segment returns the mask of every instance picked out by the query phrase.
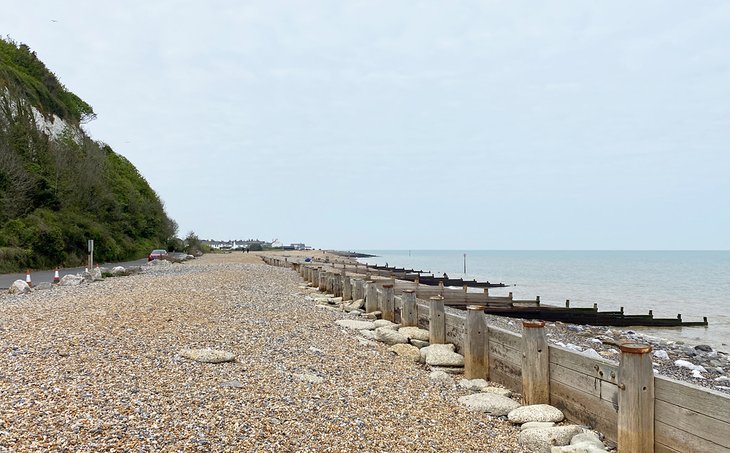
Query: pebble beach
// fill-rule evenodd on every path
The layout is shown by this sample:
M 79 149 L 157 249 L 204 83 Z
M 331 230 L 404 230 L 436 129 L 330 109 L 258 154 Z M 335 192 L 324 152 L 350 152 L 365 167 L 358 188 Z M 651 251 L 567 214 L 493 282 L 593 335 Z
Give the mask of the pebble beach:
M 392 354 L 384 344 L 363 347 L 355 336 L 335 324 L 344 314 L 315 308 L 304 299 L 307 292 L 296 272 L 263 264 L 254 254 L 207 255 L 187 263 L 147 267 L 140 274 L 106 279 L 90 284 L 0 297 L 0 451 L 392 451 L 522 451 L 516 442 L 520 429 L 503 419 L 467 410 L 456 402 L 469 391 L 432 382 L 426 367 Z M 221 363 L 203 363 L 187 358 L 185 350 L 207 348 L 224 351 L 236 359 Z

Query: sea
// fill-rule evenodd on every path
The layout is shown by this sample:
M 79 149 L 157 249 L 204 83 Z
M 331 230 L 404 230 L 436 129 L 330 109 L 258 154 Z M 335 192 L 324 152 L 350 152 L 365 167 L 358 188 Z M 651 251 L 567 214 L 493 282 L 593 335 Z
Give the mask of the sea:
M 497 251 L 475 250 L 357 250 L 375 256 L 358 260 L 363 263 L 395 266 L 427 271 L 441 277 L 445 272 L 450 278 L 473 279 L 495 283 L 506 283 L 508 287 L 490 289 L 490 294 L 506 296 L 510 291 L 516 299 L 534 299 L 539 295 L 542 304 L 564 306 L 566 299 L 570 300 L 570 307 L 592 307 L 596 302 L 600 311 L 613 311 L 624 307 L 625 314 L 646 314 L 652 309 L 655 318 L 674 318 L 681 313 L 683 321 L 701 321 L 703 317 L 708 317 L 709 327 L 682 327 L 662 328 L 634 327 L 628 328 L 649 336 L 684 342 L 690 345 L 707 344 L 720 351 L 730 352 L 730 255 L 730 251 Z

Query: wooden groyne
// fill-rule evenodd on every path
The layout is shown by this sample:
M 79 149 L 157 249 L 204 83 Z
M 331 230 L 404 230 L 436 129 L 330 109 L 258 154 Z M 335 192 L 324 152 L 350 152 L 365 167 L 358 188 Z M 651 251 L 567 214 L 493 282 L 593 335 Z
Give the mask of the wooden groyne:
M 526 319 L 536 319 L 588 325 L 625 327 L 634 326 L 663 327 L 692 327 L 709 325 L 706 316 L 700 321 L 685 321 L 680 314 L 673 318 L 655 318 L 652 310 L 645 314 L 625 314 L 623 306 L 617 311 L 599 311 L 597 303 L 590 307 L 570 307 L 570 301 L 566 300 L 564 306 L 549 305 L 542 303 L 538 295 L 535 299 L 525 300 L 514 299 L 511 292 L 506 296 L 494 296 L 489 294 L 489 288 L 508 286 L 502 283 L 495 284 L 488 282 L 464 281 L 460 279 L 444 279 L 422 274 L 429 272 L 383 266 L 375 266 L 340 260 L 335 262 L 328 260 L 309 264 L 331 272 L 358 275 L 368 280 L 389 279 L 394 285 L 395 291 L 402 291 L 408 289 L 415 291 L 417 297 L 426 300 L 430 297 L 441 296 L 444 300 L 445 305 L 463 309 L 467 306 L 477 304 L 483 306 L 486 313 L 495 315 Z M 471 289 L 482 289 L 482 292 L 469 291 Z
M 619 363 L 587 356 L 547 342 L 543 322 L 524 321 L 522 335 L 489 325 L 482 305 L 470 305 L 461 310 L 445 305 L 446 298 L 441 295 L 419 296 L 411 283 L 372 274 L 352 272 L 349 267 L 307 264 L 278 256 L 263 258 L 268 264 L 295 269 L 307 281 L 346 300 L 364 298 L 367 311 L 382 311 L 382 318 L 406 325 L 416 325 L 429 330 L 432 343 L 452 342 L 465 357 L 465 377 L 491 380 L 521 394 L 526 404 L 548 403 L 561 409 L 570 421 L 591 426 L 618 444 L 619 451 L 675 453 L 686 452 L 730 452 L 730 397 L 718 392 L 653 374 L 650 345 L 622 343 Z

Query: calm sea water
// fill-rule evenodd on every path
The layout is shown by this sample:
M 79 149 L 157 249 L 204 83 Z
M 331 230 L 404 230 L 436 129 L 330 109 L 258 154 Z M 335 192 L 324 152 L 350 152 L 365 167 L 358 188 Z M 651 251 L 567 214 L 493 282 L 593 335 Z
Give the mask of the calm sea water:
M 644 314 L 653 309 L 655 317 L 675 317 L 680 312 L 684 321 L 701 321 L 703 316 L 708 316 L 709 327 L 659 328 L 637 328 L 633 329 L 649 335 L 695 344 L 704 343 L 724 351 L 730 350 L 730 257 L 730 251 L 494 251 L 372 250 L 362 252 L 378 256 L 360 260 L 371 264 L 384 264 L 433 272 L 436 276 L 447 272 L 449 277 L 503 282 L 514 287 L 490 289 L 490 294 L 505 295 L 511 291 L 518 299 L 533 299 L 539 295 L 543 304 L 564 305 L 565 299 L 570 299 L 572 307 L 590 307 L 597 302 L 600 310 L 617 310 L 623 306 L 626 314 Z M 464 254 L 466 254 L 467 271 L 464 275 Z

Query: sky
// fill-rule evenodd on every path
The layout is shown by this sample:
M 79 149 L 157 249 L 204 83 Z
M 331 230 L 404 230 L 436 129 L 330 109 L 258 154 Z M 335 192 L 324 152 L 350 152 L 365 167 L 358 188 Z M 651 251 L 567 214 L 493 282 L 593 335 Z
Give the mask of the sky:
M 0 0 L 0 34 L 28 44 L 69 89 L 93 106 L 99 118 L 84 126 L 89 134 L 129 159 L 157 192 L 183 235 L 193 230 L 201 239 L 274 239 L 336 249 L 590 249 L 730 249 L 730 2 L 722 1 L 322 1 L 66 1 Z

